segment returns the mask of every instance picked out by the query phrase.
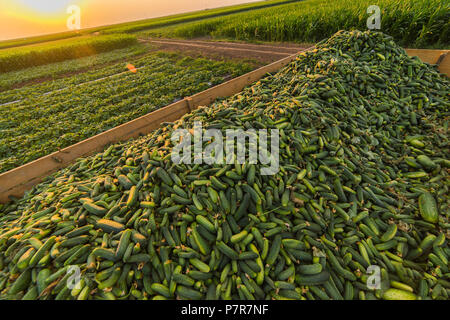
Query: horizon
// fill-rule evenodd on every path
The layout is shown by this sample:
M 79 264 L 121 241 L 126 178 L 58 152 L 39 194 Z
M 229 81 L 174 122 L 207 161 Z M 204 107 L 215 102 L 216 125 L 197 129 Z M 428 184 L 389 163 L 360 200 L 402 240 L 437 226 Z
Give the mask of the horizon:
M 67 26 L 67 21 L 70 16 L 66 9 L 73 4 L 81 8 L 81 30 L 102 26 L 136 21 L 196 11 L 261 1 L 263 0 L 200 0 L 189 2 L 185 0 L 173 0 L 169 2 L 161 0 L 129 0 L 125 3 L 121 0 L 97 0 L 93 1 L 81 0 L 46 0 L 1 0 L 0 5 L 0 41 L 3 41 L 26 38 L 70 31 Z

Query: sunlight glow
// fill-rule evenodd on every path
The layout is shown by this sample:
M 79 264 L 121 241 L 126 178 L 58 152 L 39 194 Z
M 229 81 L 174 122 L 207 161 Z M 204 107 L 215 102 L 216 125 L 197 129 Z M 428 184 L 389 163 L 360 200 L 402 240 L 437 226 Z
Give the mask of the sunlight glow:
M 66 9 L 74 0 L 56 0 L 58 1 L 52 0 L 18 0 L 19 3 L 32 10 L 40 13 L 49 14 L 59 14 L 64 13 Z

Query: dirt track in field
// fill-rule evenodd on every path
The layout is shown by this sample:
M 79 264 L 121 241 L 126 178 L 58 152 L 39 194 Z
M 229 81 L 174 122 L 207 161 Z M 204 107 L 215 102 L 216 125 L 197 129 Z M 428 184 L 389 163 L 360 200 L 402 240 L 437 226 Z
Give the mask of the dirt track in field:
M 169 51 L 177 51 L 189 55 L 209 57 L 215 59 L 252 60 L 261 64 L 265 64 L 273 62 L 308 48 L 308 45 L 302 45 L 286 43 L 269 45 L 265 44 L 252 44 L 236 42 L 223 42 L 213 41 L 193 40 L 161 39 L 141 39 L 140 41 L 156 45 L 158 50 Z

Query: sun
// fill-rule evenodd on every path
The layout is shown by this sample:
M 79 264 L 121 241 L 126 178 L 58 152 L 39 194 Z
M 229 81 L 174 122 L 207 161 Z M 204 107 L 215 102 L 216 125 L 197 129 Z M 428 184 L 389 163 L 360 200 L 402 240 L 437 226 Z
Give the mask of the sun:
M 58 1 L 52 0 L 18 0 L 22 5 L 36 12 L 44 14 L 59 14 L 64 13 L 67 7 L 77 1 L 71 0 L 56 0 Z

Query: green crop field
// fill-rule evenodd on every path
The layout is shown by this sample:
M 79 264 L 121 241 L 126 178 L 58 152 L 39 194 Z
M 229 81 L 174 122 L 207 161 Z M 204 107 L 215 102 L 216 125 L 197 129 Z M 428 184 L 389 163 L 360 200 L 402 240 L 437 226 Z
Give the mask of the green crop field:
M 375 4 L 381 8 L 382 26 L 381 31 L 390 35 L 401 45 L 411 47 L 449 48 L 450 3 L 439 0 L 342 0 L 338 1 L 316 0 L 293 1 L 289 0 L 272 0 L 215 9 L 206 10 L 94 28 L 80 31 L 0 42 L 0 73 L 96 54 L 131 45 L 137 40 L 130 34 L 138 33 L 139 37 L 155 36 L 189 38 L 203 37 L 207 36 L 220 39 L 274 41 L 286 41 L 314 43 L 326 38 L 339 30 L 366 29 L 366 22 L 369 15 L 366 11 L 368 6 Z M 94 32 L 102 35 L 92 36 Z
M 0 42 L 0 73 L 20 70 L 25 68 L 38 66 L 98 54 L 116 49 L 130 46 L 136 43 L 136 38 L 131 34 L 139 31 L 148 30 L 216 17 L 221 17 L 238 13 L 277 6 L 299 1 L 297 0 L 269 0 L 219 8 L 192 12 L 162 17 L 104 26 L 81 30 L 21 39 L 17 39 Z
M 9 101 L 7 98 L 13 96 L 12 92 L 13 87 L 21 87 L 35 80 L 47 79 L 48 80 L 54 80 L 60 77 L 65 77 L 73 73 L 77 73 L 94 70 L 101 68 L 106 69 L 108 64 L 146 53 L 148 50 L 148 46 L 139 44 L 133 46 L 110 51 L 77 59 L 73 59 L 60 62 L 52 63 L 20 70 L 6 73 L 0 73 L 0 92 L 9 90 L 9 94 L 0 96 L 0 103 Z M 24 90 L 16 90 L 22 94 Z
M 0 43 L 0 49 L 4 49 L 8 48 L 17 47 L 33 44 L 54 41 L 76 37 L 86 33 L 79 31 L 69 31 L 67 32 L 59 33 L 32 37 L 26 38 L 15 39 L 2 41 Z
M 118 34 L 117 35 L 89 36 L 74 40 L 70 39 L 36 45 L 7 49 L 0 51 L 0 72 L 6 72 L 18 70 L 33 66 L 37 66 L 55 62 L 93 55 L 119 48 L 130 46 L 136 44 L 137 40 L 135 36 Z
M 208 10 L 186 13 L 178 15 L 158 18 L 124 24 L 124 25 L 113 26 L 97 29 L 102 33 L 129 33 L 144 30 L 167 26 L 194 21 L 210 18 L 224 16 L 259 9 L 277 6 L 300 1 L 298 0 L 271 0 L 269 1 L 262 1 L 254 3 L 248 3 L 240 5 L 226 7 Z
M 401 45 L 411 47 L 448 47 L 450 39 L 450 3 L 439 0 L 349 0 L 332 1 L 327 0 L 306 0 L 298 3 L 288 4 L 274 8 L 268 8 L 245 13 L 188 23 L 175 26 L 147 31 L 140 35 L 191 38 L 209 36 L 216 38 L 223 38 L 243 40 L 317 42 L 333 34 L 339 30 L 367 29 L 366 22 L 368 17 L 367 8 L 371 5 L 378 5 L 381 10 L 381 31 L 390 35 Z
M 127 72 L 125 63 L 118 63 L 102 69 L 54 81 L 47 82 L 2 93 L 2 103 L 23 99 L 19 102 L 0 106 L 0 172 L 6 171 L 97 134 L 150 112 L 184 97 L 206 89 L 224 81 L 224 77 L 235 76 L 251 71 L 251 67 L 244 63 L 233 63 L 185 57 L 178 54 L 158 53 L 151 53 L 143 57 L 129 60 L 138 69 L 137 73 Z
M 227 15 L 251 10 L 277 6 L 298 1 L 300 0 L 269 0 L 253 3 L 248 3 L 237 5 L 178 14 L 129 22 L 91 28 L 75 31 L 71 31 L 53 34 L 38 36 L 27 38 L 7 40 L 0 42 L 0 49 L 4 49 L 14 47 L 18 47 L 27 45 L 77 37 L 99 32 L 104 34 L 117 33 L 129 33 L 154 28 L 209 18 Z

